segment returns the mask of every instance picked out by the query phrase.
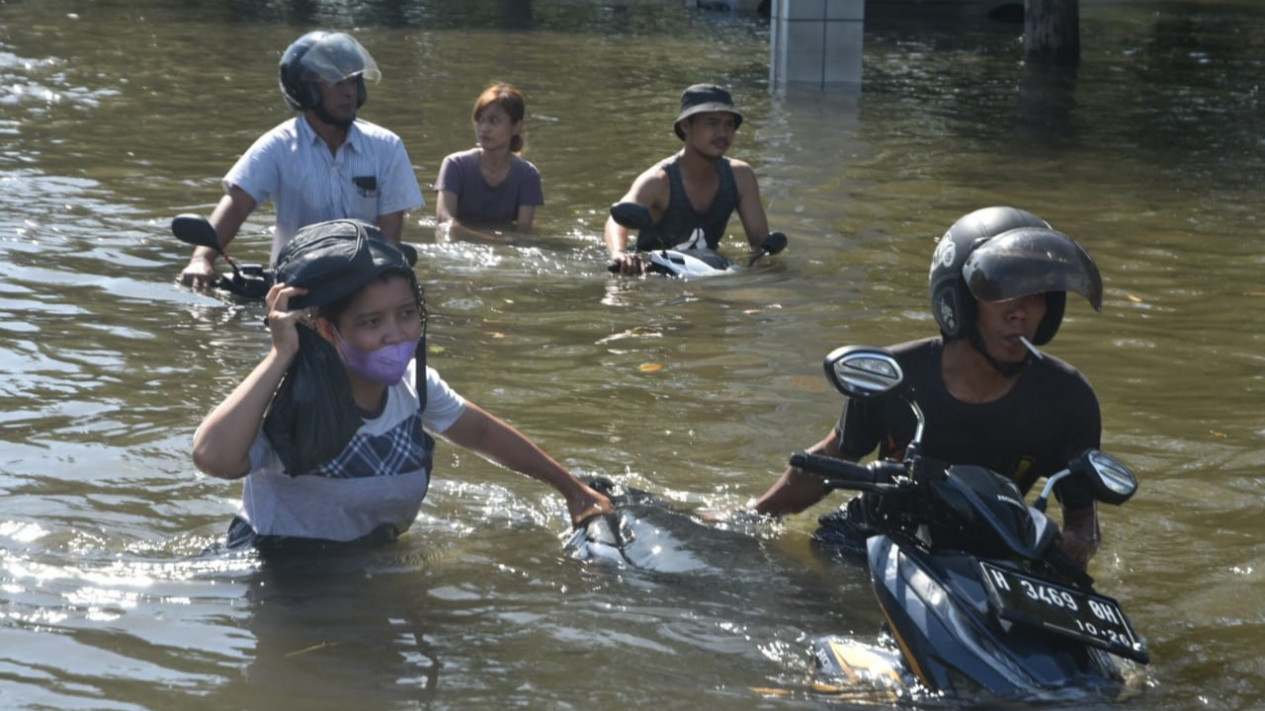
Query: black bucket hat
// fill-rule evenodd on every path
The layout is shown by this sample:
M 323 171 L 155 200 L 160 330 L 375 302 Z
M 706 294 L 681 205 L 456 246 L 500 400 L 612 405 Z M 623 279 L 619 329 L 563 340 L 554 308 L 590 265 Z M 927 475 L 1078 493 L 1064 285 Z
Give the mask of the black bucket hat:
M 297 232 L 293 240 L 280 251 L 274 271 L 276 282 L 307 289 L 308 293 L 289 300 L 290 308 L 297 309 L 323 306 L 347 297 L 386 271 L 397 270 L 412 276 L 417 257 L 416 251 L 408 245 L 391 243 L 377 227 L 358 220 L 334 220 L 306 226 Z
M 705 112 L 725 112 L 735 115 L 735 129 L 741 126 L 743 118 L 742 114 L 735 108 L 730 92 L 719 86 L 711 84 L 698 84 L 688 87 L 681 95 L 681 110 L 674 124 L 674 131 L 682 141 L 686 138 L 680 126 L 681 121 L 695 114 Z

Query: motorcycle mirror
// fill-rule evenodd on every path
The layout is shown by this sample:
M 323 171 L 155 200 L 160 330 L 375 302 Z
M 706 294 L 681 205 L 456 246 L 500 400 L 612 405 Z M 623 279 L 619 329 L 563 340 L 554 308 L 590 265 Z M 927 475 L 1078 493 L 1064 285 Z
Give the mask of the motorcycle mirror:
M 204 216 L 193 214 L 181 214 L 172 219 L 171 230 L 174 236 L 181 241 L 194 246 L 207 247 L 213 249 L 218 253 L 222 253 L 217 234 L 213 226 Z
M 1114 505 L 1119 505 L 1131 498 L 1138 488 L 1138 481 L 1130 469 L 1121 461 L 1103 451 L 1096 449 L 1089 449 L 1077 458 L 1069 468 L 1084 475 L 1094 488 L 1097 500 Z
M 773 232 L 766 237 L 761 244 L 762 252 L 769 255 L 775 255 L 781 252 L 788 244 L 788 238 L 783 232 Z
M 237 264 L 220 245 L 218 235 L 208 219 L 203 216 L 194 214 L 181 214 L 172 219 L 171 229 L 174 236 L 181 241 L 192 245 L 210 248 L 223 257 L 232 270 L 235 279 L 242 279 L 242 273 Z
M 748 261 L 747 266 L 752 267 L 758 260 L 767 255 L 775 255 L 782 251 L 788 245 L 788 240 L 785 234 L 780 232 L 772 232 L 761 243 L 759 249 Z
M 897 391 L 903 382 L 903 371 L 894 356 L 886 349 L 868 346 L 844 346 L 829 353 L 823 363 L 827 378 L 840 392 L 850 397 L 860 399 L 875 399 Z
M 610 209 L 611 217 L 620 225 L 630 229 L 647 229 L 653 226 L 653 219 L 648 208 L 641 204 L 627 201 L 613 204 Z

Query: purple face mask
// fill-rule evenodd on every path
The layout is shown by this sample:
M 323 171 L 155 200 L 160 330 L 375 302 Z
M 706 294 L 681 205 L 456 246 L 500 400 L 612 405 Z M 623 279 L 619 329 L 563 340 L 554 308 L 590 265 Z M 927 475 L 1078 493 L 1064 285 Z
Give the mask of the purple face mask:
M 366 380 L 388 386 L 398 383 L 404 375 L 410 362 L 414 356 L 417 343 L 413 341 L 406 341 L 370 351 L 360 349 L 340 338 L 341 346 L 338 350 L 341 358 L 346 367 L 358 376 Z

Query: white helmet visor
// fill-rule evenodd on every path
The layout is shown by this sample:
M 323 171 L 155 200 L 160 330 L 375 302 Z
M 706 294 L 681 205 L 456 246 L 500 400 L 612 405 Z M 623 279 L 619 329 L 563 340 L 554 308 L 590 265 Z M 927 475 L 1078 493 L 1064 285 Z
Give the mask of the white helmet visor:
M 381 74 L 374 60 L 364 47 L 352 37 L 344 33 L 330 33 L 317 40 L 308 51 L 304 53 L 299 62 L 302 67 L 314 77 L 331 84 L 339 82 L 356 75 L 362 75 L 365 80 L 375 82 L 380 80 Z

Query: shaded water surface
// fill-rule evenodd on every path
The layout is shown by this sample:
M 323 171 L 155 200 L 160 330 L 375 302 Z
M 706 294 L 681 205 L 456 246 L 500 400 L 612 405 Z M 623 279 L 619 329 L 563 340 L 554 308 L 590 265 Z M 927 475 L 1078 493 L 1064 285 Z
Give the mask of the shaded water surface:
M 1103 314 L 1075 300 L 1051 352 L 1081 367 L 1103 400 L 1106 447 L 1136 467 L 1144 488 L 1124 509 L 1103 511 L 1106 545 L 1090 572 L 1130 610 L 1155 659 L 1140 697 L 1123 703 L 1155 709 L 1248 709 L 1262 704 L 1265 426 L 1260 416 L 1265 366 L 1260 197 L 1265 186 L 1262 10 L 1250 2 L 1082 2 L 1084 64 L 1074 78 L 1047 78 L 1023 68 L 1018 25 L 879 18 L 866 29 L 864 93 L 852 97 L 767 89 L 768 28 L 757 19 L 686 11 L 680 2 L 150 3 L 0 2 L 0 652 L 0 707 L 73 709 L 572 708 L 820 708 L 828 702 L 808 691 L 808 639 L 820 633 L 875 635 L 881 623 L 862 571 L 810 551 L 811 514 L 772 527 L 722 531 L 664 514 L 665 570 L 636 572 L 567 558 L 561 501 L 547 489 L 447 447 L 437 458 L 437 482 L 411 534 L 392 548 L 343 559 L 262 567 L 255 558 L 201 553 L 222 536 L 239 486 L 197 476 L 187 454 L 195 425 L 257 361 L 267 346 L 260 307 L 180 288 L 172 282 L 189 251 L 166 233 L 172 214 L 210 211 L 223 173 L 258 134 L 288 117 L 276 89 L 275 64 L 288 42 L 317 25 L 353 29 L 385 71 L 362 115 L 401 134 L 427 192 L 444 154 L 473 144 L 468 107 L 483 85 L 500 78 L 520 85 L 529 98 L 528 155 L 544 172 L 546 199 L 534 235 L 490 243 L 437 237 L 429 208 L 410 217 L 405 238 L 417 245 L 432 313 L 432 361 L 458 390 L 527 431 L 579 474 L 602 474 L 660 493 L 682 509 L 735 506 L 764 491 L 793 448 L 817 441 L 838 414 L 839 398 L 820 378 L 820 357 L 841 343 L 890 343 L 932 333 L 924 285 L 933 242 L 958 215 L 988 204 L 1015 204 L 1036 212 L 1089 247 L 1107 280 Z M 616 281 L 604 271 L 603 212 L 640 170 L 679 147 L 670 127 L 681 87 L 703 79 L 730 84 L 747 118 L 732 154 L 755 165 L 772 225 L 792 236 L 789 252 L 746 274 L 708 282 Z M 233 248 L 240 262 L 266 259 L 270 209 L 253 216 Z

